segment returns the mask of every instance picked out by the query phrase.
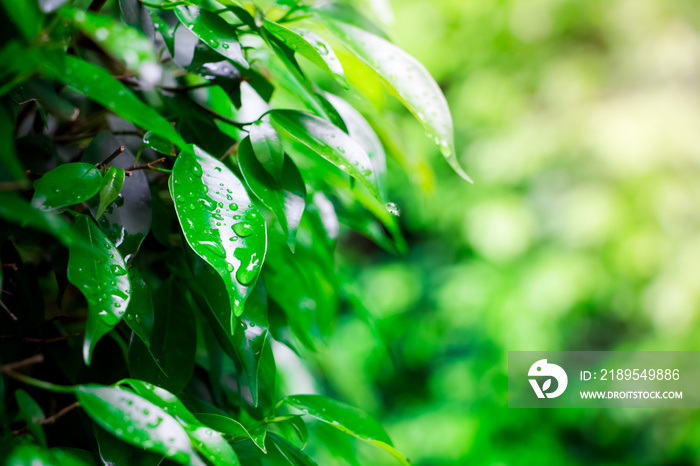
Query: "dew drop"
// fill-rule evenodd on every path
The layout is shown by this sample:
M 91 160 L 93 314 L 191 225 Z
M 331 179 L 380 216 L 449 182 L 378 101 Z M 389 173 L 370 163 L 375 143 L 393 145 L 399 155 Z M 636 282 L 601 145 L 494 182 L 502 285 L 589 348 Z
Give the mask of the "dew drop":
M 251 225 L 249 223 L 245 222 L 240 222 L 233 225 L 233 229 L 237 235 L 244 237 L 251 235 L 253 233 L 253 229 Z
M 385 206 L 388 212 L 393 215 L 396 216 L 400 216 L 400 208 L 395 203 L 391 202 L 387 202 Z

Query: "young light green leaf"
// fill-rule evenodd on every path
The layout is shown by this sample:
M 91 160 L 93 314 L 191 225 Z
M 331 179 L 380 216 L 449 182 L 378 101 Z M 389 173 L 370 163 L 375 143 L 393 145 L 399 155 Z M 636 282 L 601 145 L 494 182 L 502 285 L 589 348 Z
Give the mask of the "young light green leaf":
M 235 28 L 215 13 L 197 7 L 179 6 L 175 10 L 178 19 L 196 35 L 208 46 L 223 56 L 246 68 L 250 67 L 249 66 L 243 54 L 241 46 L 236 33 Z
M 103 179 L 99 191 L 99 204 L 96 215 L 96 219 L 99 219 L 107 207 L 119 196 L 124 184 L 125 174 L 125 170 L 121 168 L 110 167 Z
M 119 116 L 136 125 L 147 129 L 183 148 L 185 143 L 169 122 L 160 115 L 153 109 L 144 103 L 130 90 L 123 84 L 115 79 L 108 71 L 71 55 L 66 55 L 63 67 L 56 65 L 49 61 L 43 63 L 46 74 L 71 86 L 83 93 L 96 102 L 115 112 Z
M 293 251 L 294 249 L 296 231 L 304 211 L 306 194 L 305 184 L 296 166 L 290 157 L 284 154 L 284 164 L 279 178 L 275 179 L 263 167 L 256 155 L 250 139 L 246 138 L 240 143 L 238 151 L 238 159 L 239 167 L 247 184 L 255 195 L 274 213 L 287 236 L 288 243 Z
M 41 422 L 41 421 L 45 419 L 45 415 L 42 409 L 28 393 L 22 389 L 18 389 L 15 394 L 21 417 L 26 421 L 28 429 L 41 446 L 46 447 L 46 439 Z
M 100 426 L 123 441 L 152 452 L 159 453 L 181 464 L 203 466 L 204 464 L 193 450 L 186 432 L 172 416 L 156 405 L 126 389 L 93 385 L 79 386 L 76 392 L 78 400 L 89 416 Z
M 368 155 L 357 143 L 341 130 L 327 121 L 310 114 L 294 110 L 272 110 L 270 114 L 272 122 L 276 125 L 279 131 L 300 142 L 330 162 L 362 183 L 374 196 L 379 197 L 371 162 Z
M 92 248 L 87 248 L 71 246 L 69 250 L 68 278 L 84 295 L 88 303 L 88 318 L 83 349 L 83 356 L 86 364 L 90 364 L 94 348 L 99 339 L 116 325 L 121 319 L 130 301 L 130 285 L 124 260 L 114 244 L 108 240 L 96 224 L 87 215 L 79 215 L 73 227 L 77 234 L 81 235 Z
M 241 436 L 249 438 L 263 453 L 267 453 L 265 445 L 266 431 L 262 430 L 256 434 L 252 434 L 239 422 L 231 418 L 217 414 L 209 413 L 201 413 L 196 414 L 197 418 L 205 424 L 217 431 L 234 436 Z
M 286 397 L 284 401 L 288 404 L 314 417 L 362 440 L 381 447 L 388 451 L 402 464 L 409 466 L 408 462 L 404 456 L 394 448 L 390 439 L 380 424 L 366 413 L 350 405 L 318 395 L 295 395 Z
M 139 73 L 148 77 L 148 73 L 155 73 L 159 74 L 156 55 L 151 40 L 137 29 L 116 21 L 112 18 L 76 8 L 62 8 L 59 13 L 65 20 L 72 21 L 80 30 L 105 51 L 126 65 L 128 69 Z
M 262 120 L 258 120 L 250 126 L 249 130 L 250 142 L 255 155 L 266 171 L 278 180 L 281 176 L 284 160 L 284 150 L 280 136 L 268 122 Z
M 234 451 L 221 434 L 199 421 L 175 395 L 157 386 L 135 379 L 128 379 L 121 381 L 132 387 L 135 392 L 146 400 L 167 411 L 170 415 L 175 417 L 185 430 L 197 450 L 215 466 L 234 466 L 240 464 Z
M 358 143 L 368 154 L 372 163 L 374 173 L 377 176 L 381 191 L 382 185 L 381 181 L 386 171 L 386 157 L 384 149 L 380 140 L 369 123 L 355 108 L 342 98 L 330 93 L 324 93 L 325 98 L 331 103 L 345 123 L 350 137 Z
M 458 174 L 466 180 L 472 182 L 458 163 L 454 144 L 453 123 L 447 102 L 439 86 L 421 63 L 407 53 L 390 42 L 371 33 L 349 24 L 331 20 L 326 23 L 329 27 L 355 55 L 368 65 L 387 82 L 392 90 L 425 127 L 428 137 L 432 138 L 439 147 L 446 160 Z
M 178 155 L 169 183 L 178 218 L 187 242 L 196 253 L 216 270 L 223 280 L 229 295 L 231 307 L 236 315 L 243 313 L 243 305 L 258 276 L 265 257 L 267 240 L 265 220 L 259 210 L 253 206 L 241 181 L 223 164 L 196 146 Z M 233 333 L 233 321 L 229 331 Z
M 266 18 L 264 24 L 265 29 L 276 37 L 291 49 L 303 56 L 338 79 L 343 86 L 349 87 L 340 61 L 329 44 L 320 37 L 314 33 L 306 30 L 293 30 Z
M 92 165 L 84 163 L 65 163 L 45 174 L 38 180 L 34 182 L 34 193 L 31 204 L 36 208 L 43 210 L 48 210 L 68 206 L 86 201 L 99 191 L 102 180 L 100 172 Z

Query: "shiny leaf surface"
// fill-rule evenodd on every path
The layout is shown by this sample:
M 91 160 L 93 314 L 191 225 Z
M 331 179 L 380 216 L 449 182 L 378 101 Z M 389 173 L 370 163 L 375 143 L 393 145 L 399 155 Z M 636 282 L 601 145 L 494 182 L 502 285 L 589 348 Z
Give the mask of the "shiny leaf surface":
M 178 420 L 187 433 L 196 449 L 215 466 L 234 466 L 240 464 L 232 448 L 220 433 L 199 421 L 176 396 L 164 389 L 142 381 L 133 379 L 127 379 L 121 382 L 128 384 L 140 396 L 163 409 Z
M 123 441 L 146 450 L 162 454 L 166 457 L 182 464 L 204 465 L 192 449 L 189 438 L 184 430 L 174 418 L 161 408 L 139 396 L 125 389 L 92 385 L 85 385 L 78 388 L 76 394 L 81 405 L 89 416 L 100 426 Z
M 180 21 L 196 35 L 208 46 L 223 56 L 233 61 L 246 68 L 248 64 L 243 54 L 235 29 L 218 15 L 209 11 L 195 7 L 180 6 L 174 11 Z
M 189 151 L 183 152 L 177 159 L 169 182 L 171 195 L 174 201 L 178 218 L 187 242 L 196 253 L 214 268 L 223 280 L 229 295 L 230 304 L 236 316 L 243 312 L 243 304 L 256 280 L 265 257 L 266 247 L 266 226 L 262 214 L 252 204 L 242 183 L 226 166 L 195 146 Z
M 122 318 L 130 301 L 130 285 L 124 260 L 114 244 L 108 240 L 96 224 L 88 216 L 80 215 L 77 219 L 73 228 L 92 248 L 70 247 L 68 267 L 68 280 L 79 289 L 88 302 L 88 316 L 83 353 L 86 364 L 90 364 L 94 348 L 101 337 L 115 326 Z
M 405 465 L 409 465 L 405 457 L 394 448 L 390 439 L 380 424 L 366 413 L 350 405 L 318 395 L 293 395 L 285 398 L 285 402 L 294 407 L 316 418 L 360 439 L 381 447 L 388 451 L 400 462 Z
M 299 171 L 290 157 L 283 154 L 284 160 L 281 174 L 277 180 L 266 171 L 254 152 L 250 139 L 246 138 L 240 143 L 238 151 L 238 159 L 239 167 L 247 184 L 255 195 L 274 213 L 288 238 L 288 243 L 293 251 L 295 234 L 305 208 L 306 187 Z
M 439 86 L 421 63 L 404 51 L 387 40 L 352 25 L 343 22 L 329 21 L 328 26 L 344 43 L 352 51 L 383 78 L 405 105 L 425 127 L 428 137 L 432 138 L 439 147 L 446 160 L 458 174 L 466 180 L 471 181 L 459 164 L 455 151 L 452 118 L 445 98 Z
M 108 171 L 104 176 L 99 191 L 99 204 L 95 218 L 99 219 L 109 205 L 117 199 L 123 187 L 125 178 L 125 170 L 120 168 L 110 167 Z
M 327 121 L 313 115 L 293 110 L 274 110 L 270 112 L 272 121 L 281 132 L 300 142 L 333 164 L 359 181 L 375 196 L 379 196 L 369 156 L 357 143 L 341 130 Z
M 293 30 L 266 18 L 264 24 L 265 29 L 276 37 L 291 49 L 303 56 L 338 79 L 345 87 L 348 87 L 345 77 L 342 65 L 335 53 L 328 43 L 316 34 L 306 30 Z
M 259 120 L 251 125 L 249 131 L 249 138 L 255 155 L 267 172 L 278 180 L 281 176 L 284 160 L 284 150 L 281 138 L 271 125 L 263 120 Z
M 99 171 L 92 165 L 84 163 L 65 163 L 47 173 L 34 183 L 34 194 L 32 200 L 32 205 L 37 208 L 47 210 L 68 206 L 86 201 L 99 191 L 102 181 L 102 177 Z

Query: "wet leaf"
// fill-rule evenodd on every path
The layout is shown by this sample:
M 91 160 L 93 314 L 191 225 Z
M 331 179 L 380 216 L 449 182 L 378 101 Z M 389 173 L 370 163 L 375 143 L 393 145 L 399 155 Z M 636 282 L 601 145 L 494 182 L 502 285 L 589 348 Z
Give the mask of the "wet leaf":
M 283 153 L 284 161 L 280 176 L 276 179 L 263 167 L 255 153 L 250 139 L 246 138 L 240 143 L 238 151 L 238 159 L 239 167 L 247 184 L 255 195 L 274 213 L 287 237 L 288 243 L 293 251 L 297 229 L 305 208 L 306 187 L 299 171 L 291 158 Z
M 151 384 L 135 379 L 127 379 L 122 381 L 130 386 L 140 396 L 166 411 L 180 423 L 187 433 L 196 449 L 215 466 L 234 466 L 240 464 L 233 450 L 221 433 L 204 424 L 192 414 L 176 396 L 166 390 Z
M 218 15 L 207 10 L 196 7 L 180 6 L 174 10 L 179 20 L 196 35 L 208 46 L 223 56 L 237 63 L 245 68 L 249 66 L 244 56 L 234 27 L 229 24 Z
M 61 15 L 65 20 L 72 21 L 80 30 L 105 51 L 126 65 L 128 69 L 137 72 L 147 78 L 149 73 L 161 74 L 159 68 L 156 64 L 156 56 L 152 42 L 147 36 L 137 29 L 116 21 L 112 18 L 76 8 L 65 8 L 60 10 Z M 151 80 L 150 85 L 154 84 L 156 80 Z
M 150 341 L 153 331 L 155 316 L 151 290 L 144 281 L 138 269 L 132 268 L 129 272 L 129 278 L 131 289 L 131 300 L 124 317 L 127 324 L 146 346 L 150 348 Z
M 381 447 L 388 451 L 401 463 L 408 466 L 409 464 L 405 457 L 394 448 L 390 439 L 380 424 L 366 413 L 350 405 L 318 395 L 295 395 L 284 398 L 286 403 L 312 416 L 364 441 Z
M 123 465 L 136 466 L 157 466 L 163 461 L 163 454 L 150 452 L 130 445 L 121 440 L 101 427 L 96 425 L 93 430 L 98 447 L 99 456 L 105 466 L 119 466 Z
M 266 453 L 265 441 L 266 435 L 266 431 L 262 430 L 259 434 L 252 434 L 239 422 L 231 418 L 217 414 L 207 413 L 196 414 L 200 421 L 217 431 L 234 436 L 241 436 L 249 438 L 263 453 Z
M 150 131 L 145 133 L 143 139 L 143 143 L 144 147 L 152 149 L 156 151 L 165 155 L 171 155 L 173 151 L 172 143 L 169 141 L 158 136 L 154 134 Z
M 392 90 L 424 126 L 428 136 L 435 141 L 447 161 L 458 174 L 466 180 L 471 181 L 459 164 L 455 152 L 452 117 L 446 100 L 439 86 L 421 63 L 398 47 L 381 37 L 349 24 L 336 21 L 328 21 L 327 25 L 344 43 L 356 55 L 386 81 Z
M 21 444 L 12 451 L 4 464 L 8 466 L 35 466 L 39 465 L 44 466 L 87 466 L 90 464 L 75 456 L 57 449 L 48 450 L 40 448 L 34 445 L 28 444 Z
M 317 466 L 316 462 L 300 449 L 295 446 L 291 443 L 283 438 L 271 432 L 267 437 L 267 448 L 271 457 L 274 458 L 275 464 L 289 464 L 293 466 Z
M 96 224 L 87 216 L 79 215 L 73 227 L 76 233 L 82 236 L 91 247 L 90 249 L 70 246 L 68 269 L 68 280 L 79 289 L 88 302 L 88 316 L 83 353 L 86 364 L 90 364 L 94 348 L 100 338 L 115 326 L 121 319 L 129 303 L 131 291 L 124 260 L 114 244 L 108 240 Z
M 86 163 L 65 163 L 45 174 L 38 180 L 34 182 L 34 194 L 32 200 L 32 206 L 44 210 L 49 210 L 68 206 L 86 201 L 99 191 L 102 181 L 102 175 L 94 166 Z
M 113 203 L 108 206 L 97 222 L 101 229 L 117 247 L 127 262 L 138 250 L 143 240 L 150 230 L 152 213 L 151 193 L 146 175 L 144 170 L 132 171 L 132 176 L 125 178 L 120 194 Z M 123 144 L 111 133 L 103 131 L 96 136 L 86 150 L 83 158 L 85 161 L 97 163 L 105 159 L 114 149 Z M 134 165 L 135 157 L 126 147 L 124 152 L 111 162 L 112 166 L 124 169 Z M 89 202 L 92 215 L 96 216 L 98 206 L 97 202 Z
M 290 29 L 266 18 L 264 24 L 265 29 L 275 36 L 287 46 L 295 52 L 303 56 L 338 79 L 346 88 L 349 87 L 340 61 L 333 50 L 327 42 L 313 32 L 301 29 L 295 30 Z
M 99 219 L 107 207 L 108 206 L 117 199 L 124 185 L 125 173 L 124 169 L 114 167 L 110 167 L 108 171 L 104 176 L 99 191 L 99 204 L 95 218 Z
M 108 71 L 71 55 L 66 55 L 63 67 L 48 61 L 43 64 L 45 72 L 50 76 L 73 87 L 98 103 L 111 110 L 124 119 L 140 127 L 145 128 L 181 147 L 186 144 L 167 120 L 162 117 L 153 109 L 140 100 L 136 95 L 123 84 L 115 79 Z
M 272 121 L 282 133 L 300 142 L 363 184 L 374 196 L 379 197 L 371 162 L 366 152 L 352 139 L 340 129 L 325 120 L 310 114 L 293 110 L 274 110 L 269 113 Z
M 191 150 L 185 151 L 178 156 L 169 181 L 171 195 L 174 201 L 178 218 L 187 242 L 198 255 L 214 268 L 223 280 L 229 295 L 230 303 L 235 315 L 240 315 L 243 311 L 244 302 L 255 283 L 265 257 L 267 238 L 265 221 L 259 210 L 252 204 L 242 183 L 226 166 L 194 145 Z M 233 333 L 233 323 L 229 331 Z
M 204 464 L 192 449 L 189 438 L 184 430 L 176 420 L 161 408 L 126 389 L 93 385 L 79 386 L 76 394 L 81 406 L 98 425 L 123 441 L 146 450 L 160 454 L 181 464 L 203 466 Z
M 267 172 L 278 180 L 281 176 L 284 160 L 284 150 L 280 136 L 270 124 L 263 120 L 259 120 L 252 124 L 249 129 L 250 142 L 255 155 Z

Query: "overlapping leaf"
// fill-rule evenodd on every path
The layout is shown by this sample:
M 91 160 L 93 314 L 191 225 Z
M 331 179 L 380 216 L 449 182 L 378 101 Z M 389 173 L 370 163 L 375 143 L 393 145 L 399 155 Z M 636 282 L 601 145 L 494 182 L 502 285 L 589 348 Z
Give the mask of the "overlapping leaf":
M 129 303 L 130 297 L 130 285 L 124 260 L 114 244 L 108 240 L 96 224 L 85 215 L 79 215 L 73 228 L 77 234 L 83 237 L 90 248 L 71 246 L 68 267 L 68 279 L 82 292 L 88 303 L 88 316 L 83 353 L 86 364 L 90 364 L 94 348 L 99 339 L 120 321 Z
M 252 204 L 242 183 L 226 166 L 195 146 L 177 158 L 169 183 L 176 210 L 186 241 L 197 254 L 215 269 L 224 282 L 229 296 L 230 305 L 236 316 L 243 312 L 244 302 L 257 278 L 265 257 L 267 238 L 265 221 L 259 210 Z M 233 322 L 229 331 L 233 333 Z
M 49 210 L 72 205 L 86 201 L 99 191 L 102 181 L 102 177 L 99 171 L 92 165 L 84 163 L 65 163 L 47 173 L 34 183 L 34 195 L 32 199 L 32 206 L 44 210 Z

